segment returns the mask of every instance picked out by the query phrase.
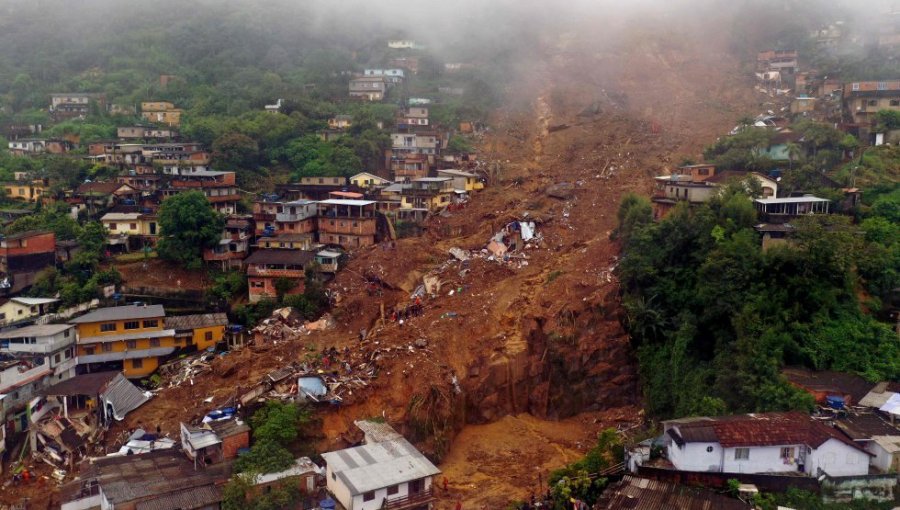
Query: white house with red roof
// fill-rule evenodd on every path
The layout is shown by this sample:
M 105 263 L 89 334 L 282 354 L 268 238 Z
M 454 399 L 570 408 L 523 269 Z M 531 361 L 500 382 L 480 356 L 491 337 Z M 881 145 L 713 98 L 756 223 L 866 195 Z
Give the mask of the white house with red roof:
M 688 471 L 738 473 L 767 473 L 778 474 L 803 473 L 809 476 L 818 476 L 824 473 L 831 477 L 868 475 L 871 454 L 829 424 L 802 413 L 768 413 L 715 417 L 700 417 L 664 422 L 664 434 L 668 459 L 677 470 Z

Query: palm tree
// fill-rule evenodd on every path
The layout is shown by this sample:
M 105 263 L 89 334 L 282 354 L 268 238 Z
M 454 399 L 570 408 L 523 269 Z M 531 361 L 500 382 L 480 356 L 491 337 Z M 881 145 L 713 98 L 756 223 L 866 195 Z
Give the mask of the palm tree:
M 802 153 L 801 147 L 797 144 L 789 141 L 786 145 L 786 149 L 789 159 L 789 170 L 792 170 L 792 165 L 794 161 L 798 159 Z

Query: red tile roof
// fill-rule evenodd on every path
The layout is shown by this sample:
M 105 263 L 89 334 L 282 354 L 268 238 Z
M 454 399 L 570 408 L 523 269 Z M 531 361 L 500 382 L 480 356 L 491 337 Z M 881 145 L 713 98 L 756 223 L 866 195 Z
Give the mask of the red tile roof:
M 717 442 L 724 447 L 770 446 L 803 444 L 816 448 L 830 439 L 834 439 L 864 451 L 835 428 L 800 412 L 789 412 L 785 413 L 764 413 L 711 418 L 678 425 L 678 431 L 686 442 Z

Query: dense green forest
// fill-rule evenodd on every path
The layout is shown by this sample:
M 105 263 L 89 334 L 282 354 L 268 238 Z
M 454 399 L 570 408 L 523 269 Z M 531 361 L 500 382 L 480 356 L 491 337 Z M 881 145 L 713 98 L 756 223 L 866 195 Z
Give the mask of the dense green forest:
M 619 233 L 625 254 L 619 269 L 629 330 L 635 343 L 649 413 L 657 417 L 810 408 L 811 398 L 789 386 L 779 373 L 786 364 L 855 372 L 873 381 L 900 378 L 900 342 L 889 324 L 878 319 L 887 319 L 887 302 L 900 283 L 900 186 L 886 193 L 874 193 L 871 205 L 860 211 L 862 221 L 855 225 L 850 217 L 835 215 L 807 217 L 793 223 L 797 228 L 794 244 L 762 250 L 759 236 L 751 227 L 758 222 L 750 198 L 738 184 L 707 204 L 692 208 L 683 203 L 664 219 L 654 223 L 649 200 L 630 194 L 621 203 Z

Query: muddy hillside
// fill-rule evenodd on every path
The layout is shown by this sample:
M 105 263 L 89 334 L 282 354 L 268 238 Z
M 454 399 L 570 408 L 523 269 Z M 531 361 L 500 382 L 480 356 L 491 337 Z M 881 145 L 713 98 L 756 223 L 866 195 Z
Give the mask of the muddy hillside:
M 353 419 L 382 416 L 440 460 L 452 450 L 464 449 L 447 458 L 466 463 L 465 444 L 452 443 L 462 429 L 526 412 L 539 421 L 573 419 L 584 413 L 618 410 L 614 420 L 638 421 L 641 395 L 628 338 L 622 328 L 615 275 L 619 251 L 612 236 L 620 197 L 628 191 L 650 192 L 653 175 L 666 174 L 686 157 L 697 158 L 702 147 L 733 126 L 735 119 L 759 107 L 738 59 L 727 52 L 727 35 L 685 28 L 658 30 L 651 27 L 597 43 L 588 29 L 544 36 L 541 50 L 519 84 L 508 91 L 509 107 L 496 112 L 478 148 L 490 184 L 464 208 L 431 218 L 423 235 L 358 252 L 329 288 L 339 296 L 332 328 L 272 340 L 213 361 L 207 373 L 167 389 L 127 419 L 125 426 L 160 424 L 165 432 L 177 433 L 178 421 L 200 417 L 204 411 L 230 402 L 268 374 L 292 363 L 319 363 L 323 348 L 337 349 L 329 363 L 346 363 L 357 377 L 343 389 L 343 404 L 321 408 L 321 447 L 336 447 L 357 440 Z M 422 313 L 392 322 L 392 311 L 415 303 L 411 295 L 422 286 Z M 515 476 L 515 472 L 497 467 L 494 481 Z M 502 248 L 490 240 L 506 231 Z M 599 428 L 603 419 L 593 419 L 589 427 Z M 507 479 L 512 488 L 523 486 Z

